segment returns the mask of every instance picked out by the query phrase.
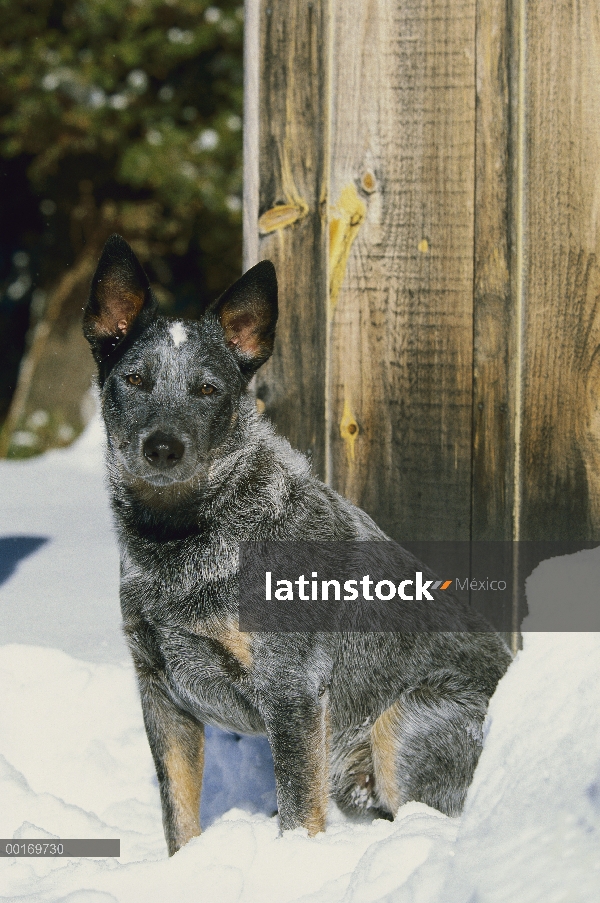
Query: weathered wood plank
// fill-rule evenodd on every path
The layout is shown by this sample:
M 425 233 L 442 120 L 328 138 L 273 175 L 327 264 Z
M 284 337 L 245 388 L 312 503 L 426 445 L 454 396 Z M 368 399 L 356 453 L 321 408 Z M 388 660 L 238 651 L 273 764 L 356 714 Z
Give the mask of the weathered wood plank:
M 600 11 L 595 0 L 549 3 L 545 0 L 532 0 L 526 4 L 526 140 L 524 161 L 523 334 L 522 500 L 520 534 L 523 539 L 560 539 L 600 538 L 600 269 L 599 265 L 600 239 Z
M 330 438 L 331 480 L 334 486 L 367 509 L 392 536 L 399 539 L 468 539 L 470 534 L 470 493 L 472 406 L 472 297 L 473 275 L 475 98 L 474 71 L 475 2 L 454 2 L 339 2 L 335 3 L 333 51 L 330 227 L 332 231 L 332 317 L 330 360 Z M 334 245 L 340 230 L 346 230 L 351 245 L 342 279 L 335 279 L 339 258 Z
M 509 42 L 507 0 L 478 0 L 476 42 L 476 138 L 473 333 L 473 395 L 472 536 L 473 540 L 509 540 L 513 538 L 513 470 L 515 383 L 517 372 L 515 365 L 514 295 L 511 289 L 509 246 L 510 186 L 509 154 L 510 126 L 509 87 Z
M 259 236 L 258 231 L 260 170 L 259 161 L 260 98 L 261 94 L 260 77 L 261 73 L 259 47 L 260 49 L 260 0 L 245 3 L 244 12 L 244 114 L 243 147 L 243 265 L 244 272 L 259 261 L 258 250 Z
M 302 0 L 255 0 L 259 10 L 259 78 L 260 82 L 258 142 L 259 148 L 258 258 L 271 258 L 277 269 L 280 291 L 280 315 L 276 348 L 273 358 L 257 375 L 256 394 L 281 432 L 288 436 L 293 445 L 312 456 L 315 472 L 325 475 L 325 378 L 327 302 L 327 243 L 325 207 L 327 197 L 329 97 L 327 4 Z

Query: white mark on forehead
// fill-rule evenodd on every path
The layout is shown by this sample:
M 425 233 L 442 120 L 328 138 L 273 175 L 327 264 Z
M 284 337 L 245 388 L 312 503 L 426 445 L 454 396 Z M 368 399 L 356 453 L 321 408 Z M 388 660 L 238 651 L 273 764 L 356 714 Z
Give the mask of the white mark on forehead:
M 187 334 L 184 325 L 180 322 L 174 322 L 170 327 L 170 331 L 175 347 L 177 348 L 187 340 Z

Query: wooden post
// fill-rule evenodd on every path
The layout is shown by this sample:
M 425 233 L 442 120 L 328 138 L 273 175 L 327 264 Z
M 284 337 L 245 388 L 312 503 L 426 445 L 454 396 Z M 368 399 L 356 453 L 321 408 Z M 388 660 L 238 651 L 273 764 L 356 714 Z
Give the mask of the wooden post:
M 256 392 L 280 430 L 311 456 L 317 474 L 365 509 L 395 539 L 591 539 L 600 534 L 600 276 L 598 249 L 600 130 L 600 33 L 592 0 L 573 5 L 534 0 L 246 0 L 246 265 L 267 257 L 274 261 L 280 278 L 282 317 L 274 358 L 259 375 Z
M 522 485 L 520 511 L 522 539 L 600 538 L 600 219 L 600 27 L 595 0 L 583 0 L 577 4 L 530 0 L 526 5 L 525 33 L 523 185 L 523 250 Z
M 275 262 L 282 300 L 276 352 L 266 372 L 257 382 L 257 395 L 284 434 L 290 437 L 294 445 L 312 456 L 316 472 L 325 475 L 325 425 L 327 336 L 328 171 L 330 78 L 327 3 L 287 2 L 260 3 L 258 37 L 259 81 L 258 128 L 250 122 L 249 129 L 256 134 L 258 145 L 253 151 L 259 160 L 258 219 L 253 228 L 259 232 L 258 256 Z

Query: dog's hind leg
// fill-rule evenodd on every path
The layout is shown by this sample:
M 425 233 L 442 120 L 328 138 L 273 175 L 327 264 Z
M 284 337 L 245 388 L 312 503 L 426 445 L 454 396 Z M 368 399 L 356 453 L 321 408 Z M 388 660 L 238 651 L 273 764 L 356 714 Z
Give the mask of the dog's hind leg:
M 460 677 L 449 672 L 441 672 L 429 677 L 427 682 L 406 692 L 375 721 L 371 733 L 371 742 L 377 789 L 380 805 L 395 815 L 400 805 L 410 800 L 421 801 L 450 816 L 460 814 L 482 747 L 482 726 L 487 706 L 487 697 L 468 686 Z
M 339 808 L 348 815 L 357 816 L 368 814 L 380 817 L 388 817 L 387 812 L 381 809 L 377 792 L 370 734 L 370 723 L 363 724 L 346 728 L 332 738 L 332 749 L 330 769 L 331 793 Z
M 370 746 L 377 789 L 377 800 L 380 806 L 394 816 L 402 802 L 398 772 L 400 753 L 400 743 L 401 733 L 400 729 L 401 711 L 399 703 L 394 703 L 377 718 L 371 730 L 371 741 Z

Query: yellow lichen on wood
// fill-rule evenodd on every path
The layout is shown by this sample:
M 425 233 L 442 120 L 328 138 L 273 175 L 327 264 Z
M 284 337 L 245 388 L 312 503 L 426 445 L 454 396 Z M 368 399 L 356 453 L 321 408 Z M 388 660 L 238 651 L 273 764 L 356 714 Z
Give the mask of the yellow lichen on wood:
M 351 248 L 366 213 L 366 208 L 364 203 L 358 195 L 355 185 L 351 183 L 342 190 L 337 205 L 332 209 L 329 228 L 329 251 L 330 269 L 329 292 L 329 316 L 333 317 L 339 293 L 344 277 Z
M 359 428 L 355 417 L 351 410 L 348 400 L 345 398 L 343 413 L 340 423 L 340 436 L 345 441 L 348 460 L 349 464 L 355 460 L 355 451 L 354 447 L 356 439 L 359 433 Z
M 258 224 L 260 234 L 265 235 L 277 230 L 285 228 L 305 217 L 308 211 L 308 206 L 304 203 L 298 204 L 289 204 L 277 205 L 265 212 L 259 219 Z

